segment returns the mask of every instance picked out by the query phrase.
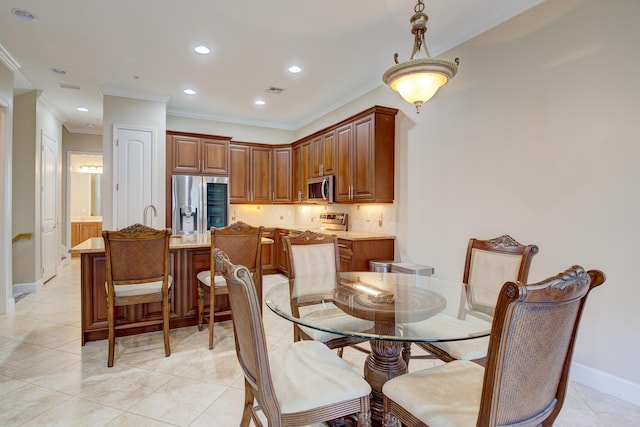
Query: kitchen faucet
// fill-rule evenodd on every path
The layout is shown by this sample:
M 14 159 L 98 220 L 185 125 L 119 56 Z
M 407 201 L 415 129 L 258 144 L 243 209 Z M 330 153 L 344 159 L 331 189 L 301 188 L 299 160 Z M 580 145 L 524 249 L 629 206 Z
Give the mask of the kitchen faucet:
M 147 223 L 147 213 L 150 208 L 153 212 L 153 217 L 157 217 L 157 212 L 156 208 L 153 204 L 149 204 L 144 208 L 143 219 L 143 223 L 146 227 Z

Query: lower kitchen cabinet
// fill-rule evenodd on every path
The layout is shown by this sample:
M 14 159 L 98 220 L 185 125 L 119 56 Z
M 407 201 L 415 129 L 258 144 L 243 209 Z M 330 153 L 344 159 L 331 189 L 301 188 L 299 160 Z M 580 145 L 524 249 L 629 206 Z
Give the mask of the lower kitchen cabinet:
M 278 270 L 283 274 L 288 275 L 288 263 L 286 253 L 282 239 L 284 237 L 289 235 L 290 231 L 285 229 L 276 229 L 276 240 L 275 242 L 277 265 Z
M 262 244 L 262 266 L 263 274 L 268 274 L 277 273 L 276 258 L 276 250 L 275 246 L 276 238 L 276 230 L 272 228 L 264 228 L 263 231 L 263 237 L 273 240 L 274 244 Z
M 369 260 L 383 260 L 394 259 L 394 239 L 349 240 L 345 239 L 338 239 L 340 262 L 340 271 L 369 271 Z

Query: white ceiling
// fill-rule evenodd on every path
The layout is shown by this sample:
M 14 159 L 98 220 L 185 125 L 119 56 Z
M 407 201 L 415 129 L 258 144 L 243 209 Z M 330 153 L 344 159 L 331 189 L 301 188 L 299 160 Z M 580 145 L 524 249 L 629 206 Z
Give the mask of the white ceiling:
M 37 89 L 43 91 L 43 98 L 70 132 L 102 133 L 102 94 L 167 101 L 167 114 L 294 130 L 382 84 L 381 75 L 392 63 L 396 51 L 401 62 L 409 58 L 413 41 L 409 22 L 416 0 L 245 0 L 54 0 L 3 0 L 0 9 L 0 58 L 14 70 L 16 89 Z M 426 12 L 429 16 L 427 43 L 431 55 L 436 56 L 544 0 L 425 0 Z M 12 8 L 26 9 L 38 17 L 29 23 L 14 16 Z M 211 53 L 204 57 L 192 51 L 197 44 L 209 45 Z M 291 75 L 286 69 L 294 63 L 303 68 L 301 74 Z M 284 92 L 276 95 L 265 91 L 272 86 L 283 88 Z M 182 93 L 185 88 L 194 88 L 198 93 L 192 96 Z M 259 97 L 267 102 L 262 108 L 253 104 Z M 53 73 L 54 68 L 65 70 L 64 76 Z M 78 112 L 76 107 L 87 107 L 89 112 Z M 461 58 L 460 74 L 464 72 L 464 58 Z M 61 88 L 61 84 L 79 88 Z

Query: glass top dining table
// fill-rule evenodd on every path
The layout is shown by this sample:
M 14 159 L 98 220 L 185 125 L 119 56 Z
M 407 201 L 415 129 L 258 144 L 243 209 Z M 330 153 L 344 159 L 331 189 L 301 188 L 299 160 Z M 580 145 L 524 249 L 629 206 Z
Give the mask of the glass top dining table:
M 411 342 L 435 342 L 464 340 L 488 336 L 491 329 L 491 319 L 497 296 L 497 292 L 438 277 L 386 272 L 343 272 L 335 274 L 296 278 L 278 283 L 265 292 L 265 303 L 276 314 L 299 325 L 343 336 L 352 336 L 369 340 L 372 349 L 364 365 L 364 375 L 373 388 L 372 409 L 374 419 L 382 416 L 382 385 L 389 379 L 407 372 L 408 355 Z

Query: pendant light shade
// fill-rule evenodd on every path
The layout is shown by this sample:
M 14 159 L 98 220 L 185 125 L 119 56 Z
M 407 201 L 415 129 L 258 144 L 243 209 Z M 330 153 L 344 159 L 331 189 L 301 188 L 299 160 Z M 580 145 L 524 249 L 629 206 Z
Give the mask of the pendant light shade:
M 383 75 L 383 81 L 402 96 L 406 101 L 415 105 L 418 114 L 422 104 L 434 96 L 438 89 L 447 83 L 450 79 L 454 77 L 458 70 L 459 59 L 457 58 L 453 61 L 437 57 L 433 58 L 429 56 L 424 37 L 428 16 L 422 12 L 424 8 L 423 0 L 419 0 L 414 9 L 415 13 L 411 19 L 412 31 L 415 37 L 411 59 L 405 62 L 399 63 L 397 52 L 394 57 L 396 64 L 388 69 Z M 427 58 L 415 58 L 423 45 L 427 56 Z

